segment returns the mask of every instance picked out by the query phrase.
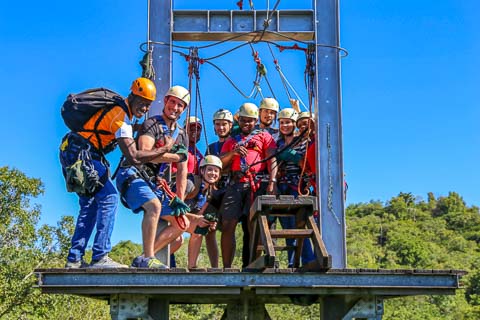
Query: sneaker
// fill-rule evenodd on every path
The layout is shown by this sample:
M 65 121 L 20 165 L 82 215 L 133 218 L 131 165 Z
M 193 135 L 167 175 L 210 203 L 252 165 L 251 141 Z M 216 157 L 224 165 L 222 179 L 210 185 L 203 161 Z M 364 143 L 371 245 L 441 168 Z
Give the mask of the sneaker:
M 65 265 L 65 268 L 69 269 L 73 269 L 86 268 L 88 267 L 88 263 L 86 263 L 83 259 L 81 260 L 73 262 L 68 260 L 67 261 Z
M 142 255 L 135 257 L 132 262 L 130 267 L 139 268 L 142 262 L 142 261 L 146 258 Z
M 137 268 L 141 268 L 160 269 L 169 269 L 169 267 L 168 266 L 164 264 L 154 257 L 147 258 L 141 257 L 142 258 L 140 262 L 140 259 L 137 264 Z M 139 258 L 138 256 L 136 259 Z M 134 261 L 135 263 L 135 258 Z
M 128 268 L 128 266 L 117 262 L 112 259 L 107 255 L 106 255 L 97 261 L 92 261 L 89 267 L 92 268 Z

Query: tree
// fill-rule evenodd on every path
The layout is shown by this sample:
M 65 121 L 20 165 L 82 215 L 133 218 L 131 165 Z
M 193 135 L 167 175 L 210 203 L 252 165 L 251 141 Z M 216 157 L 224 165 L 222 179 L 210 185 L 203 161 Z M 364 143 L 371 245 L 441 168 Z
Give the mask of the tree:
M 105 308 L 98 307 L 98 302 L 91 302 L 86 299 L 70 296 L 64 296 L 42 295 L 40 291 L 34 288 L 36 281 L 33 270 L 40 267 L 44 268 L 61 267 L 65 260 L 64 254 L 67 250 L 73 229 L 73 217 L 62 217 L 55 227 L 45 225 L 38 226 L 41 212 L 39 205 L 31 204 L 31 200 L 45 192 L 41 179 L 30 178 L 18 170 L 1 166 L 0 171 L 0 319 L 23 319 L 38 318 L 43 319 L 64 318 L 74 314 L 95 318 L 101 318 Z

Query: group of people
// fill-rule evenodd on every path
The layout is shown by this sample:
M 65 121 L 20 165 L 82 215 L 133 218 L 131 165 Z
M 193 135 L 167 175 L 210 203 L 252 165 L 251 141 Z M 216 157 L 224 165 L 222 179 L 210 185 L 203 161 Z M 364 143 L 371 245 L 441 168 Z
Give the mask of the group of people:
M 178 120 L 188 109 L 190 94 L 186 87 L 172 86 L 164 96 L 162 113 L 147 119 L 134 131 L 133 119 L 143 117 L 156 97 L 156 89 L 153 82 L 145 78 L 138 78 L 132 83 L 131 92 L 124 102 L 127 108 L 119 106 L 96 112 L 78 132 L 72 131 L 66 134 L 60 147 L 60 159 L 64 175 L 69 183 L 69 170 L 82 160 L 82 166 L 89 168 L 87 178 L 95 176 L 96 187 L 88 193 L 78 193 L 80 209 L 65 268 L 128 268 L 107 256 L 111 249 L 110 241 L 119 201 L 135 213 L 143 212 L 142 229 L 143 253 L 132 260 L 131 268 L 169 268 L 155 257 L 155 253 L 169 245 L 172 254 L 181 247 L 183 232 L 191 233 L 188 249 L 188 268 L 195 268 L 204 236 L 211 266 L 217 268 L 219 264 L 219 253 L 216 235 L 217 228 L 221 231 L 221 255 L 224 269 L 232 267 L 236 246 L 235 232 L 237 225 L 241 222 L 243 233 L 242 267 L 249 265 L 250 233 L 248 219 L 249 209 L 256 196 L 267 194 L 285 194 L 297 196 L 306 192 L 315 193 L 314 177 L 315 167 L 315 118 L 308 112 L 297 112 L 295 108 L 281 108 L 274 98 L 262 98 L 259 107 L 249 102 L 243 103 L 235 114 L 226 109 L 218 109 L 213 116 L 213 124 L 218 141 L 209 144 L 204 154 L 196 146 L 204 129 L 201 121 L 193 116 L 187 117 L 182 127 Z M 121 148 L 123 159 L 113 181 L 105 155 L 107 145 L 111 151 L 116 143 Z M 305 238 L 301 260 L 304 265 L 315 259 L 310 240 Z M 92 261 L 88 265 L 84 260 L 86 246 L 96 226 L 96 230 L 92 250 Z M 294 217 L 283 217 L 278 220 L 284 229 L 296 227 Z M 160 218 L 168 223 L 168 227 L 157 233 Z M 289 264 L 293 265 L 294 251 L 288 252 Z M 287 239 L 287 245 L 291 245 L 294 239 Z M 277 119 L 279 128 L 272 127 Z

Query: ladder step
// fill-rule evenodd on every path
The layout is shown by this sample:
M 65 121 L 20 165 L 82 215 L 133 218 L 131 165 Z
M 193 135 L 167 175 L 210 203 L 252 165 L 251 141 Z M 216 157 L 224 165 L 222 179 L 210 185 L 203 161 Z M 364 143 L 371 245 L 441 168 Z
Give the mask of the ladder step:
M 296 248 L 295 246 L 291 246 L 283 245 L 285 246 L 279 245 L 274 245 L 274 250 L 277 251 L 285 251 L 292 250 Z M 262 251 L 264 250 L 264 246 L 262 245 L 258 245 L 256 250 L 258 251 Z
M 291 211 L 287 212 L 282 212 L 270 213 L 269 212 L 268 217 L 283 217 L 296 216 L 297 214 L 297 212 L 295 211 Z
M 304 238 L 311 237 L 313 233 L 313 230 L 309 229 L 285 229 L 283 230 L 272 230 L 271 229 L 270 234 L 272 238 Z

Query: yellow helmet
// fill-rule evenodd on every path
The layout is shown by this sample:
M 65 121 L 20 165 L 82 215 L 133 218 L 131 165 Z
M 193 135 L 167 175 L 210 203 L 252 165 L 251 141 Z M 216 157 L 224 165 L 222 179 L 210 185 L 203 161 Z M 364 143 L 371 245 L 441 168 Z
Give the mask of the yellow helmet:
M 153 101 L 156 99 L 156 89 L 155 85 L 151 80 L 147 78 L 140 77 L 136 79 L 132 83 L 131 87 L 131 91 L 134 95 L 142 97 L 148 100 Z
M 218 167 L 221 170 L 223 166 L 222 167 L 222 162 L 219 157 L 212 155 L 207 155 L 202 159 L 200 163 L 199 168 L 206 167 L 204 166 L 210 165 Z
M 254 118 L 258 120 L 259 115 L 259 111 L 257 106 L 255 104 L 247 102 L 241 105 L 238 112 L 237 113 L 239 117 L 245 117 Z
M 298 113 L 292 108 L 284 108 L 279 112 L 277 117 L 279 120 L 282 119 L 290 119 L 294 121 L 292 122 L 296 122 L 298 117 Z
M 213 120 L 215 123 L 215 120 L 225 120 L 233 123 L 233 116 L 231 112 L 228 110 L 223 108 L 216 111 L 213 116 Z
M 188 90 L 181 86 L 177 85 L 172 87 L 166 92 L 165 97 L 170 96 L 176 97 L 177 98 L 183 101 L 186 105 L 187 107 L 190 102 L 190 94 Z
M 315 122 L 315 117 L 313 113 L 313 115 L 309 112 L 308 111 L 304 111 L 299 113 L 297 118 L 297 122 L 301 119 L 308 118 Z
M 202 126 L 202 124 L 199 118 L 198 118 L 194 116 L 190 116 L 189 118 L 184 121 L 184 127 L 185 127 L 190 124 L 195 123 L 200 124 L 198 125 Z
M 259 109 L 265 109 L 272 110 L 276 112 L 280 111 L 279 110 L 279 103 L 273 98 L 265 98 L 261 100 L 261 101 Z

